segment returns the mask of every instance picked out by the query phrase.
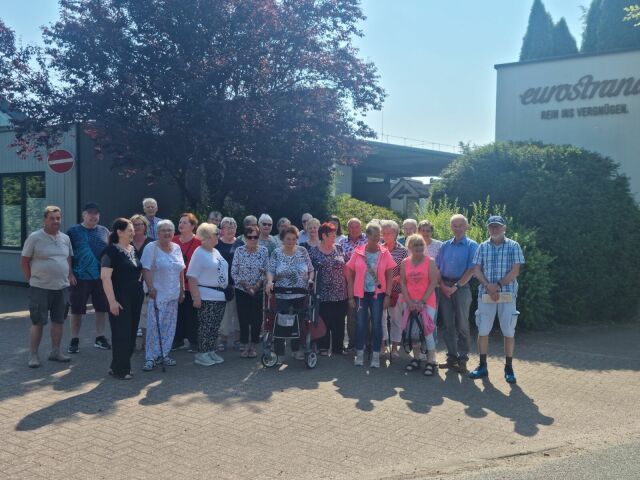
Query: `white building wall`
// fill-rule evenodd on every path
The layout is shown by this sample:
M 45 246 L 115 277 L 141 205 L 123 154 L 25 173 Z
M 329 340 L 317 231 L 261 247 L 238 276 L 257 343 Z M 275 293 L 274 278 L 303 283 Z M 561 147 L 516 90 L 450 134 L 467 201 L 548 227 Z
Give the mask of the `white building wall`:
M 621 171 L 629 176 L 633 193 L 640 199 L 640 50 L 597 55 L 587 55 L 547 61 L 501 65 L 497 65 L 496 141 L 514 140 L 525 141 L 534 140 L 555 144 L 571 144 L 604 154 L 621 164 Z M 544 104 L 535 101 L 543 99 L 544 87 L 556 86 L 550 100 Z M 595 115 L 591 107 L 603 107 L 610 113 Z M 596 83 L 611 80 L 625 80 L 622 89 L 620 82 Z

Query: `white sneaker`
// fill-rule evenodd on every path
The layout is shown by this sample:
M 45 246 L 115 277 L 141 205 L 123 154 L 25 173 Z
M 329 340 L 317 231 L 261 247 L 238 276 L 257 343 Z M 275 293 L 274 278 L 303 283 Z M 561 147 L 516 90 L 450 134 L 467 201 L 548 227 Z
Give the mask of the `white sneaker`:
M 194 363 L 204 366 L 210 366 L 214 365 L 214 363 L 212 359 L 206 354 L 208 353 L 196 353 L 194 356 Z
M 224 359 L 220 356 L 214 351 L 210 351 L 204 355 L 208 355 L 212 362 L 213 362 L 212 365 L 216 364 L 220 364 L 224 362 Z
M 356 352 L 356 356 L 354 359 L 354 365 L 357 366 L 363 366 L 364 360 L 364 351 L 362 350 L 357 350 Z
M 380 352 L 373 352 L 372 354 L 370 367 L 373 368 L 380 368 Z

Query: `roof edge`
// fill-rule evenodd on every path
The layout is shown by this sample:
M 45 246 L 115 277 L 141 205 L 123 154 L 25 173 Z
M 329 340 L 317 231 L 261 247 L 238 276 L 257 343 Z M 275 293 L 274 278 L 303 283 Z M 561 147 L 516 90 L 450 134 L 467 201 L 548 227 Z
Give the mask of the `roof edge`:
M 507 67 L 526 65 L 533 64 L 566 60 L 608 55 L 616 54 L 620 54 L 632 52 L 640 52 L 640 47 L 611 50 L 604 52 L 582 53 L 553 57 L 544 58 L 524 61 L 512 62 L 493 65 L 496 70 Z

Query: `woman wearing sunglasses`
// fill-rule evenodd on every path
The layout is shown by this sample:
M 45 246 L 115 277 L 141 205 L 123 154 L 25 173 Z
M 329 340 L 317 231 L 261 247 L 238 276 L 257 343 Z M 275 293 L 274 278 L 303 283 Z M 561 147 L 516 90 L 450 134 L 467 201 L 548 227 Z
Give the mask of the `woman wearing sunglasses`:
M 259 245 L 259 228 L 253 225 L 246 228 L 244 234 L 245 245 L 239 246 L 236 250 L 232 260 L 231 276 L 235 285 L 235 294 L 240 328 L 241 358 L 255 358 L 257 354 L 255 348 L 259 341 L 262 318 L 262 293 L 269 260 L 269 255 L 266 247 Z

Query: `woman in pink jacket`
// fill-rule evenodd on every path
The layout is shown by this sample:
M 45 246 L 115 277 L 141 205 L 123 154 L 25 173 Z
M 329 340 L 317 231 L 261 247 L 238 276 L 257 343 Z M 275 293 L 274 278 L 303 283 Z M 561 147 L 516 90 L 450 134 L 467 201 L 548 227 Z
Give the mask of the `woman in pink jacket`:
M 390 298 L 392 287 L 392 273 L 395 263 L 388 250 L 379 244 L 381 229 L 378 222 L 370 222 L 366 227 L 367 243 L 355 249 L 350 259 L 347 263 L 345 272 L 347 277 L 349 303 L 351 307 L 356 309 L 356 356 L 354 362 L 356 366 L 362 366 L 364 362 L 364 345 L 366 329 L 370 311 L 372 320 L 372 354 L 370 367 L 379 369 L 380 363 L 380 351 L 382 340 L 382 316 L 383 310 L 389 307 Z

